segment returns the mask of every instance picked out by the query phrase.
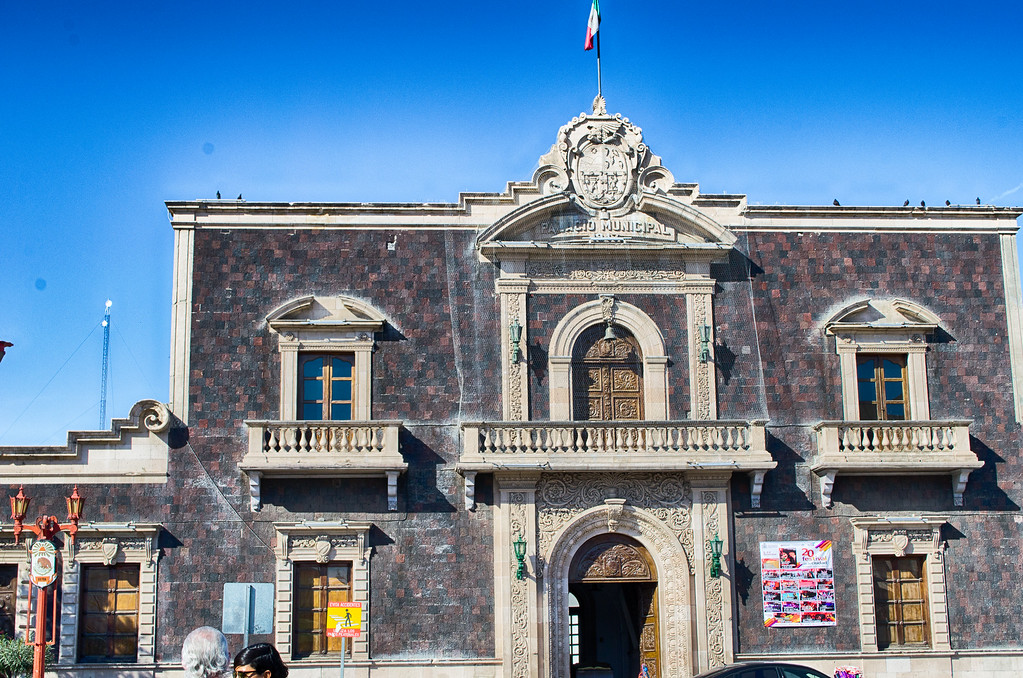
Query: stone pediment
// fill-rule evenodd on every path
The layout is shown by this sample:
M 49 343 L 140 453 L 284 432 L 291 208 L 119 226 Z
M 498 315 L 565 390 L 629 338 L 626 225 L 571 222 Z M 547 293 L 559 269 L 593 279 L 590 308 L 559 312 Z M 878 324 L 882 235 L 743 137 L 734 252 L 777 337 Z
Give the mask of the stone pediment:
M 920 306 L 908 301 L 896 299 L 875 299 L 863 300 L 847 306 L 835 313 L 826 324 L 827 332 L 833 334 L 854 331 L 913 331 L 926 333 L 933 332 L 941 320 L 934 314 Z
M 370 306 L 357 300 L 346 297 L 326 297 L 309 295 L 283 304 L 266 316 L 266 320 L 271 329 L 276 332 L 315 328 L 372 331 L 380 331 L 385 321 L 382 315 Z
M 641 130 L 621 115 L 606 115 L 600 106 L 593 115 L 581 114 L 560 129 L 556 142 L 540 160 L 532 181 L 540 196 L 499 219 L 478 238 L 480 251 L 529 248 L 590 249 L 603 246 L 664 249 L 729 250 L 735 242 L 735 236 L 706 214 L 679 199 L 673 176 L 644 143 Z

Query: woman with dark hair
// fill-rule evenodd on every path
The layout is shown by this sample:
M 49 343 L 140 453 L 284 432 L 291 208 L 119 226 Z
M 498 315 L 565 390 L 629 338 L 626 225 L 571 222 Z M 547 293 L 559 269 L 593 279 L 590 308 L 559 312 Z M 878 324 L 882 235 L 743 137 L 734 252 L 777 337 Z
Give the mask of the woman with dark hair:
M 268 643 L 256 643 L 241 650 L 234 658 L 234 678 L 286 678 L 289 673 L 279 653 L 274 646 Z

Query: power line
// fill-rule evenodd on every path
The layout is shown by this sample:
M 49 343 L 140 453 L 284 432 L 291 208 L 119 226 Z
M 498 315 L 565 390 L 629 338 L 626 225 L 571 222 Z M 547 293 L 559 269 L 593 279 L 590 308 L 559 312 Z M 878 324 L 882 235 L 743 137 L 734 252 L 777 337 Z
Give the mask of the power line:
M 16 418 L 11 423 L 9 427 L 0 436 L 0 441 L 4 438 L 31 407 L 34 403 L 67 365 L 74 356 L 85 344 L 91 336 L 100 325 L 98 322 L 97 324 L 93 326 L 88 334 L 71 354 L 67 358 L 64 362 Z

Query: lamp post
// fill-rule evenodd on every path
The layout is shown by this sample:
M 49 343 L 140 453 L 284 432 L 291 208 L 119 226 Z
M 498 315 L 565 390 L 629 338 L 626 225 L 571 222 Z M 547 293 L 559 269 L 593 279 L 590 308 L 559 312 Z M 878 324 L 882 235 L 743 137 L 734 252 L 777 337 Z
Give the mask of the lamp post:
M 53 538 L 62 531 L 66 531 L 73 545 L 81 517 L 84 500 L 75 484 L 72 494 L 66 500 L 68 513 L 67 524 L 59 523 L 56 516 L 39 515 L 34 524 L 25 526 L 24 521 L 31 499 L 25 495 L 21 486 L 17 495 L 10 498 L 16 545 L 22 532 L 27 529 L 37 536 L 32 548 L 31 580 L 39 589 L 36 601 L 36 621 L 34 638 L 30 643 L 27 631 L 25 643 L 34 646 L 32 678 L 44 678 L 45 647 L 54 641 L 46 642 L 46 613 L 49 590 L 60 570 L 57 561 L 57 552 L 52 542 Z M 56 628 L 56 597 L 54 597 L 53 627 Z

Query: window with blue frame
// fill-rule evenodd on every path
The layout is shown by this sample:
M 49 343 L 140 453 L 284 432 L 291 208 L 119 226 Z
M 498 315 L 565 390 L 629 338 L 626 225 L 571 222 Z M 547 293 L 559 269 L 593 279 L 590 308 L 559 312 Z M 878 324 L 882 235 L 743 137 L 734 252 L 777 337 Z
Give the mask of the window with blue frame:
M 310 354 L 301 356 L 300 372 L 301 376 L 298 407 L 299 420 L 321 420 L 344 421 L 352 420 L 353 404 L 354 356 L 341 354 Z
M 861 420 L 876 421 L 901 421 L 909 419 L 906 356 L 897 354 L 886 354 L 882 355 L 857 355 L 857 377 L 859 398 L 859 415 Z

